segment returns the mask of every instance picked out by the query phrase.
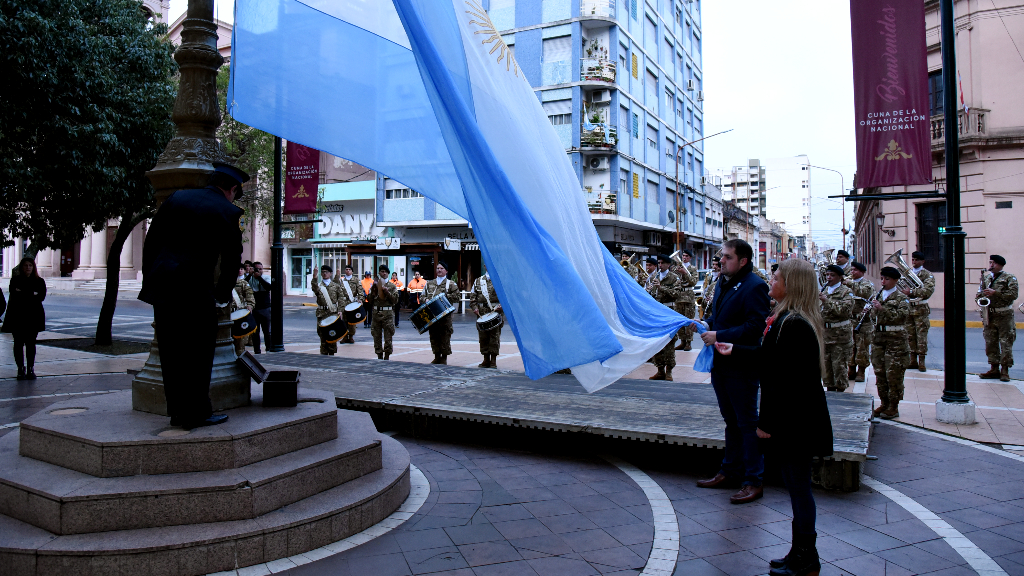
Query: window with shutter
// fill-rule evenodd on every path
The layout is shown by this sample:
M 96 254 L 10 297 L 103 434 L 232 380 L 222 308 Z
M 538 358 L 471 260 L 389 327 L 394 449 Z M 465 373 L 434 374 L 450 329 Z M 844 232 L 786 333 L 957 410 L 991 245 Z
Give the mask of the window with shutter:
M 638 79 L 638 61 L 637 57 L 634 52 L 631 56 L 631 71 L 633 79 Z
M 639 119 L 637 114 L 633 112 L 632 117 L 632 131 L 634 140 L 639 138 L 638 125 L 639 127 Z
M 554 62 L 569 61 L 571 58 L 571 36 L 560 36 L 562 37 L 551 38 L 543 40 L 543 62 Z

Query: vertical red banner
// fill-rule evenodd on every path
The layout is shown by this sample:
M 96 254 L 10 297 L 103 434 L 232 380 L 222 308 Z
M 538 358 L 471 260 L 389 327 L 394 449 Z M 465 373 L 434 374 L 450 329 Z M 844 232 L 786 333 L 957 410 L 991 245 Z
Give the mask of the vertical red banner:
M 925 35 L 924 4 L 923 0 L 851 0 L 851 15 L 856 124 L 858 185 L 864 188 L 932 183 L 927 54 Z
M 292 142 L 288 142 L 286 152 L 286 175 L 283 214 L 307 214 L 316 212 L 316 206 L 318 194 L 320 163 L 320 151 Z

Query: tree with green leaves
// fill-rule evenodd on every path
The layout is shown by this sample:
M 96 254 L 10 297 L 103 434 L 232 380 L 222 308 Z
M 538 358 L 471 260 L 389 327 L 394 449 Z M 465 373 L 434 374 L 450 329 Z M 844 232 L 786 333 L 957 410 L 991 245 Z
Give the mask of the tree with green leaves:
M 97 329 L 97 344 L 110 344 L 110 327 L 116 303 L 120 255 L 124 242 L 138 223 L 154 214 L 154 191 L 145 173 L 152 168 L 175 130 L 170 118 L 175 96 L 173 46 L 166 38 L 166 25 L 153 25 L 138 0 L 0 0 L 0 73 L 9 87 L 0 93 L 0 228 L 7 246 L 17 237 L 31 238 L 30 255 L 44 248 L 56 248 L 81 241 L 87 229 L 99 229 L 114 217 L 121 221 L 107 257 L 107 289 Z

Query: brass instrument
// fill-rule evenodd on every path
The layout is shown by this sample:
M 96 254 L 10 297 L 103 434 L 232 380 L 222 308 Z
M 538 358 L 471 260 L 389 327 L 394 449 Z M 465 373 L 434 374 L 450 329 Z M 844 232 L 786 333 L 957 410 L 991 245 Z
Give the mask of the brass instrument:
M 901 256 L 902 248 L 885 260 L 884 264 L 892 265 L 900 272 L 901 277 L 897 282 L 897 286 L 901 289 L 913 290 L 923 288 L 925 284 L 921 280 L 906 263 Z M 910 300 L 913 302 L 919 302 L 920 298 Z
M 628 258 L 623 258 L 620 263 L 630 276 L 637 280 L 640 283 L 646 286 L 650 276 L 644 267 L 640 264 L 638 255 L 634 253 Z
M 828 266 L 835 264 L 833 254 L 835 250 L 833 247 L 822 252 L 816 264 L 818 275 L 818 280 L 819 286 L 825 286 L 827 283 L 827 279 L 826 275 Z
M 678 250 L 670 255 L 670 259 L 677 265 L 677 270 L 685 274 L 686 278 L 680 278 L 684 283 L 691 282 L 696 286 L 697 279 L 692 277 L 681 257 L 683 251 Z
M 981 316 L 983 326 L 987 327 L 989 323 L 989 306 L 991 302 L 989 298 L 981 294 L 981 291 L 985 289 L 985 282 L 988 272 L 983 270 L 979 282 L 979 287 L 975 301 Z

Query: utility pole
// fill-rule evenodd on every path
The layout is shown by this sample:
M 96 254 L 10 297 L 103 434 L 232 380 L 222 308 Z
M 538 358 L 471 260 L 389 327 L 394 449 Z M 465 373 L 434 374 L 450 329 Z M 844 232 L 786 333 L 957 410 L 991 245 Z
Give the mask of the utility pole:
M 961 227 L 960 210 L 958 119 L 956 80 L 955 27 L 953 7 L 953 0 L 940 0 L 941 48 L 943 85 L 944 143 L 947 223 L 944 233 L 944 261 L 945 353 L 944 388 L 942 397 L 936 404 L 936 419 L 943 422 L 968 424 L 976 422 L 974 405 L 967 396 L 965 374 L 965 300 L 964 245 L 965 233 Z
M 283 300 L 285 289 L 282 235 L 282 141 L 281 137 L 275 137 L 274 152 L 274 232 L 272 249 L 272 278 L 271 341 L 267 347 L 268 352 L 283 352 Z
M 684 142 L 683 146 L 677 146 L 675 154 L 675 178 L 676 192 L 675 203 L 676 225 L 675 248 L 677 252 L 683 248 L 680 245 L 680 223 L 679 200 L 680 191 L 679 180 L 679 161 L 681 153 L 686 147 L 709 138 L 732 131 L 733 128 L 689 142 Z

